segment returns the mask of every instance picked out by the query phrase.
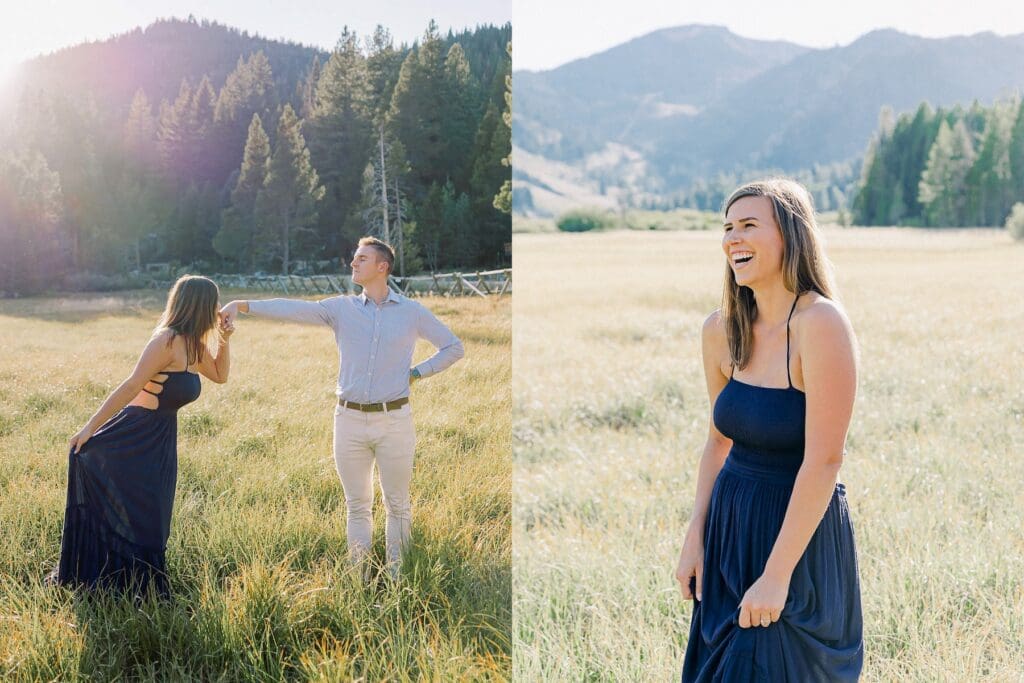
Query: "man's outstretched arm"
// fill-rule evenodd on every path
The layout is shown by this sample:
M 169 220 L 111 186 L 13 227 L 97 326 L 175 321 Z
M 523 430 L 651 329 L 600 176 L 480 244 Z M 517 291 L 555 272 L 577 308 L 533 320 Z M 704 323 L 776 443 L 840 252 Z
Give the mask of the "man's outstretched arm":
M 235 300 L 222 307 L 221 312 L 227 322 L 232 322 L 239 312 L 271 318 L 311 324 L 324 324 L 335 327 L 336 318 L 329 299 L 317 301 L 309 301 L 279 298 L 263 300 Z
M 417 329 L 419 336 L 427 340 L 437 348 L 436 353 L 413 368 L 422 377 L 426 377 L 443 371 L 464 356 L 464 348 L 460 339 L 446 326 L 431 313 L 426 307 L 419 305 Z

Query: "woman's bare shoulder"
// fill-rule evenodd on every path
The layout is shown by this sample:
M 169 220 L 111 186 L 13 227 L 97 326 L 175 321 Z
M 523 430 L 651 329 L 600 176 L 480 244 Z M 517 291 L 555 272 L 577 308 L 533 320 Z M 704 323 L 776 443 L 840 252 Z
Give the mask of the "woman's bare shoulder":
M 849 328 L 850 322 L 845 310 L 841 304 L 816 292 L 809 292 L 798 306 L 794 315 L 793 320 L 806 327 L 814 329 L 823 327 L 830 328 L 838 327 L 843 328 Z
M 813 292 L 813 297 L 809 297 L 793 317 L 793 329 L 795 337 L 801 341 L 801 349 L 805 352 L 817 344 L 834 344 L 851 345 L 855 350 L 857 346 L 856 337 L 851 323 L 843 306 L 838 302 Z
M 170 346 L 176 342 L 178 336 L 172 329 L 164 327 L 165 328 L 158 328 L 153 332 L 149 344 L 161 344 Z
M 705 348 L 724 349 L 727 347 L 727 338 L 724 318 L 720 309 L 716 309 L 704 320 L 702 328 L 702 343 Z
M 725 335 L 724 318 L 723 320 L 721 309 L 716 309 L 707 316 L 703 323 L 702 331 L 703 335 L 719 335 L 724 339 Z
M 710 360 L 710 363 L 718 366 L 720 371 L 728 377 L 725 367 L 730 367 L 731 363 L 724 319 L 720 309 L 716 309 L 704 321 L 702 331 L 702 345 L 706 365 Z
M 169 328 L 160 328 L 155 330 L 149 342 L 148 346 L 158 347 L 166 356 L 167 364 L 173 366 L 179 357 L 183 358 L 185 353 L 185 342 L 184 337 L 173 330 Z

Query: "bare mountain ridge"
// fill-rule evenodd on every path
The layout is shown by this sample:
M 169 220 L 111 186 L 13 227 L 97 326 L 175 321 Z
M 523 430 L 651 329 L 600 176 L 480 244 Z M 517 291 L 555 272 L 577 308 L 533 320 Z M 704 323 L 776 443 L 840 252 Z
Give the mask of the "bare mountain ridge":
M 514 147 L 531 154 L 529 178 L 554 187 L 543 171 L 547 159 L 552 169 L 568 167 L 581 171 L 580 195 L 600 195 L 612 206 L 623 196 L 673 192 L 709 175 L 746 169 L 778 169 L 789 173 L 861 157 L 877 126 L 880 109 L 888 104 L 898 113 L 916 108 L 923 100 L 940 107 L 1015 96 L 1024 86 L 1024 35 L 1003 37 L 988 33 L 937 39 L 923 38 L 888 29 L 872 31 L 846 46 L 818 49 L 782 42 L 756 41 L 736 36 L 723 27 L 687 26 L 658 31 L 546 72 L 515 72 Z M 519 210 L 535 214 L 556 213 L 554 204 L 573 205 L 573 191 L 566 191 L 552 204 L 533 191 L 533 182 L 518 176 Z M 622 165 L 609 160 L 617 149 Z

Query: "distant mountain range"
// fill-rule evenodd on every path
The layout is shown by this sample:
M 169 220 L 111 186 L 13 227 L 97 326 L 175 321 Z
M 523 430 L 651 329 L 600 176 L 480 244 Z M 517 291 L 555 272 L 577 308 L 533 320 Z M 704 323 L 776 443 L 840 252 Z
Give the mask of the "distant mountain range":
M 864 153 L 886 104 L 898 113 L 916 108 L 923 100 L 940 107 L 1015 96 L 1024 86 L 1024 35 L 1002 37 L 989 33 L 939 39 L 921 38 L 886 29 L 874 31 L 845 46 L 818 50 L 786 42 L 752 40 L 735 35 L 723 27 L 693 25 L 661 30 L 546 72 L 514 72 L 514 206 L 520 214 L 551 215 L 578 204 L 615 205 L 628 194 L 633 200 L 678 192 L 698 181 L 721 173 L 740 174 L 774 169 L 794 173 L 858 158 Z

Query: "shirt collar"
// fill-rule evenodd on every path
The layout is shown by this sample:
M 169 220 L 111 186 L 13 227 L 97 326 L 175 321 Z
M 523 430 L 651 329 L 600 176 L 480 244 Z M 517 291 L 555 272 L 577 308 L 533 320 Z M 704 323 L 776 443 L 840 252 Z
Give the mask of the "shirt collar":
M 396 292 L 389 287 L 387 295 L 381 305 L 390 301 L 396 303 L 400 301 Z M 365 293 L 365 289 L 359 294 L 359 299 L 364 306 L 369 300 Z

